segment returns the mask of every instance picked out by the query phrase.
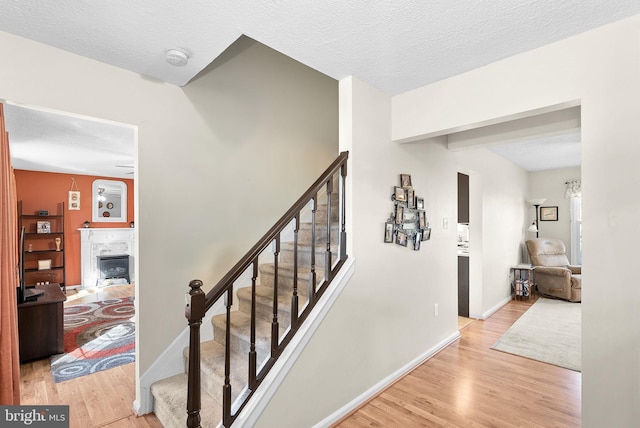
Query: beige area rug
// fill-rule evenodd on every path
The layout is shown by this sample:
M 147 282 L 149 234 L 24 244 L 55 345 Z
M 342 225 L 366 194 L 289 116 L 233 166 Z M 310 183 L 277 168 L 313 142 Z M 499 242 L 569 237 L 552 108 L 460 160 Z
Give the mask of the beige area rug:
M 493 349 L 517 355 L 577 371 L 581 371 L 581 304 L 544 298 L 540 298 L 530 307 L 492 347 Z

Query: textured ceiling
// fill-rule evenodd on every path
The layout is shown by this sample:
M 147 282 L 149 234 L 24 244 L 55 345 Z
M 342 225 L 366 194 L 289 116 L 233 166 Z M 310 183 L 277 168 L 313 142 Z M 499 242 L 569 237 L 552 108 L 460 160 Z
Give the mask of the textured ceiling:
M 244 34 L 335 79 L 352 75 L 392 96 L 635 14 L 640 13 L 640 0 L 495 0 L 473 1 L 463 0 L 397 1 L 379 0 L 358 1 L 352 0 L 195 0 L 180 2 L 175 0 L 103 1 L 58 0 L 54 2 L 6 0 L 0 2 L 0 30 L 15 34 L 172 84 L 185 85 L 239 37 Z M 170 65 L 164 58 L 168 49 L 182 49 L 189 57 L 188 65 L 180 67 Z M 92 153 L 93 158 L 119 161 L 116 153 Z M 87 155 L 83 148 L 66 158 L 74 159 Z M 112 140 L 119 138 L 104 134 L 103 139 Z M 80 145 L 85 137 L 74 140 Z
M 394 95 L 590 29 L 640 12 L 640 0 L 491 0 L 479 1 L 457 0 L 370 0 L 366 1 L 332 0 L 194 0 L 183 2 L 174 0 L 102 1 L 59 0 L 52 2 L 7 0 L 0 2 L 0 29 L 173 84 L 184 85 L 240 36 L 244 34 L 335 79 L 352 75 L 389 94 Z M 184 50 L 190 57 L 188 65 L 176 68 L 165 61 L 165 51 L 176 48 Z

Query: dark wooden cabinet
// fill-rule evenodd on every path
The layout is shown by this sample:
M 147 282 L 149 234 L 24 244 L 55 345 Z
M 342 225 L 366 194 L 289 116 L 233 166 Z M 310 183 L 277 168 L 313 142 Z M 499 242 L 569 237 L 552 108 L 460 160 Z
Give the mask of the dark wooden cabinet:
M 49 283 L 58 283 L 66 292 L 65 257 L 64 212 L 64 202 L 60 203 L 56 214 L 40 215 L 33 213 L 24 213 L 22 201 L 18 205 L 19 223 L 19 232 L 24 228 L 24 247 L 21 255 L 24 267 L 24 282 L 26 287 Z
M 18 324 L 20 363 L 46 357 L 64 352 L 64 311 L 63 302 L 67 300 L 65 295 L 58 284 L 50 284 L 35 287 L 43 290 L 44 294 L 40 296 L 36 300 L 18 304 Z
M 458 172 L 458 223 L 469 223 L 469 176 Z
M 463 256 L 458 256 L 458 316 L 469 317 L 469 257 Z

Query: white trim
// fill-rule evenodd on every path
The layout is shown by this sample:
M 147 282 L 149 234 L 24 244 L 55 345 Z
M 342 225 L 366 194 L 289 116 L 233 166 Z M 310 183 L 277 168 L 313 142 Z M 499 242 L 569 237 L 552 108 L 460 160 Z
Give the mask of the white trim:
M 456 340 L 460 338 L 460 334 L 458 330 L 455 333 L 426 351 L 404 366 L 394 372 L 367 390 L 350 402 L 313 426 L 313 428 L 320 428 L 330 426 L 334 424 L 354 410 L 361 406 L 387 387 L 408 373 Z
M 250 427 L 254 426 L 275 393 L 299 357 L 319 326 L 350 279 L 355 270 L 355 259 L 348 258 L 332 282 L 333 286 L 327 290 L 281 355 L 269 372 L 258 389 L 254 394 L 249 402 L 234 422 L 234 426 L 241 427 Z
M 480 315 L 474 314 L 470 314 L 470 317 L 476 319 L 485 320 L 487 319 L 501 308 L 512 300 L 512 299 L 511 295 L 487 311 Z

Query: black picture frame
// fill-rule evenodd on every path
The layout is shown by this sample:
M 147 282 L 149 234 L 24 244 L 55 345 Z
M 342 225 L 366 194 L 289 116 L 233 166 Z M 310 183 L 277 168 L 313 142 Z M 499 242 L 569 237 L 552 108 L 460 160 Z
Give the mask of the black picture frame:
M 431 233 L 431 228 L 425 228 L 427 229 L 423 229 L 421 233 L 422 235 L 421 239 L 422 241 L 426 241 L 430 239 Z
M 420 249 L 422 238 L 422 234 L 423 233 L 419 232 L 414 235 L 413 251 L 419 251 Z
M 403 224 L 404 208 L 402 205 L 396 205 L 395 222 L 397 224 Z
M 415 208 L 415 191 L 412 189 L 408 189 L 407 192 L 407 200 L 408 208 Z
M 420 229 L 424 229 L 427 227 L 426 220 L 426 215 L 425 211 L 418 211 L 418 226 Z
M 393 243 L 394 231 L 394 223 L 389 221 L 385 223 L 384 243 Z
M 416 197 L 416 209 L 423 210 L 424 208 L 424 198 L 418 197 Z
M 407 200 L 406 190 L 404 188 L 396 186 L 394 189 L 394 197 L 396 201 L 401 202 L 406 202 Z
M 401 187 L 406 188 L 411 188 L 412 186 L 411 175 L 409 174 L 400 174 L 400 177 Z
M 401 246 L 407 247 L 408 241 L 408 236 L 406 233 L 398 231 L 396 234 L 396 244 L 400 245 Z
M 558 206 L 547 206 L 545 207 L 540 207 L 540 221 L 558 221 Z

